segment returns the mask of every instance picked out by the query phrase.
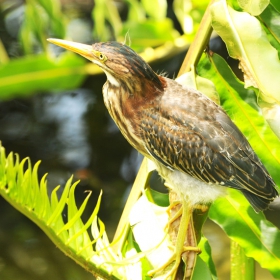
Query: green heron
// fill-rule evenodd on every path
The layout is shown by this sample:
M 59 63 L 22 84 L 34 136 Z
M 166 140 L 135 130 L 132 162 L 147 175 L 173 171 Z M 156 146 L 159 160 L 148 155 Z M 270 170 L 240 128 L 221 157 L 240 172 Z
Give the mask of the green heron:
M 278 194 L 275 188 L 275 183 L 253 150 L 245 137 L 227 115 L 223 109 L 197 90 L 183 86 L 175 81 L 156 74 L 148 64 L 128 46 L 117 42 L 96 43 L 91 46 L 57 39 L 48 39 L 52 43 L 77 53 L 91 61 L 102 69 L 107 76 L 107 81 L 103 87 L 103 95 L 105 104 L 111 116 L 128 142 L 143 155 L 155 162 L 158 172 L 163 179 L 192 207 L 198 204 L 206 204 L 211 202 L 216 198 L 224 194 L 225 187 L 233 188 L 242 192 L 256 212 L 266 209 Z M 178 266 L 178 258 L 174 266 Z

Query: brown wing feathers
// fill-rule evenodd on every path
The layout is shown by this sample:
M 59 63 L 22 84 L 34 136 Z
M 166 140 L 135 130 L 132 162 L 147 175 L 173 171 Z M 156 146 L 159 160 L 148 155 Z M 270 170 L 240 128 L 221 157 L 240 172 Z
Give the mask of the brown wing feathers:
M 261 163 L 246 139 L 223 111 L 222 109 L 199 93 L 193 90 L 176 91 L 176 85 L 172 84 L 173 94 L 169 92 L 168 95 L 160 96 L 159 107 L 142 110 L 141 135 L 150 154 L 168 167 L 182 171 L 202 181 L 209 183 L 216 183 L 241 190 L 246 197 L 255 209 L 257 211 L 265 209 L 269 203 L 277 196 L 277 192 L 274 188 L 275 184 L 263 165 Z M 183 99 L 177 94 L 185 94 Z M 168 83 L 174 83 L 171 79 Z M 183 105 L 181 100 L 185 100 Z

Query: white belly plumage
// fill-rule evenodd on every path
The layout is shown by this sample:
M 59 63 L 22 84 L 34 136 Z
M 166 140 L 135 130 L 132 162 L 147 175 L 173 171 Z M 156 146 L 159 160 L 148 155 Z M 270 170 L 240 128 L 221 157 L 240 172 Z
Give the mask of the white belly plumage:
M 216 184 L 211 184 L 203 182 L 187 174 L 177 170 L 171 170 L 166 167 L 159 162 L 155 162 L 159 174 L 165 181 L 167 186 L 172 189 L 177 193 L 178 193 L 181 198 L 188 202 L 189 205 L 192 206 L 196 204 L 208 204 L 214 201 L 218 197 L 226 195 L 226 187 Z

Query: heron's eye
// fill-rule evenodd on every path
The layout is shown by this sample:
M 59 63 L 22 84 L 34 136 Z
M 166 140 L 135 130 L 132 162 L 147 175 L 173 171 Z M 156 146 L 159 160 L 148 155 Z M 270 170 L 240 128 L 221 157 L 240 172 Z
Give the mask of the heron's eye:
M 106 61 L 107 59 L 107 58 L 104 54 L 100 53 L 99 56 L 98 56 L 101 61 Z

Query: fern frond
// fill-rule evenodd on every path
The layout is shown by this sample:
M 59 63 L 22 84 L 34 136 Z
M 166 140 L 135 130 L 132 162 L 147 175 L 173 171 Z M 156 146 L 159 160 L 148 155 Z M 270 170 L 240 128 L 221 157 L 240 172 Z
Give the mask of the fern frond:
M 121 273 L 125 270 L 120 270 L 118 263 L 119 258 L 110 248 L 104 225 L 97 217 L 101 201 L 102 191 L 100 194 L 96 205 L 89 219 L 84 224 L 81 218 L 91 194 L 90 191 L 81 206 L 77 209 L 74 193 L 78 182 L 72 183 L 72 176 L 67 182 L 59 199 L 57 192 L 61 186 L 57 186 L 48 198 L 46 176 L 45 174 L 39 182 L 38 177 L 38 169 L 40 162 L 35 163 L 33 169 L 29 157 L 20 161 L 19 156 L 11 153 L 6 157 L 5 150 L 0 144 L 0 195 L 14 207 L 38 225 L 53 242 L 57 247 L 83 267 L 94 275 L 107 279 L 123 279 L 127 278 Z M 62 216 L 63 211 L 67 206 L 67 218 L 65 222 Z M 90 226 L 94 235 L 92 239 L 88 233 Z M 93 246 L 96 242 L 95 251 Z

